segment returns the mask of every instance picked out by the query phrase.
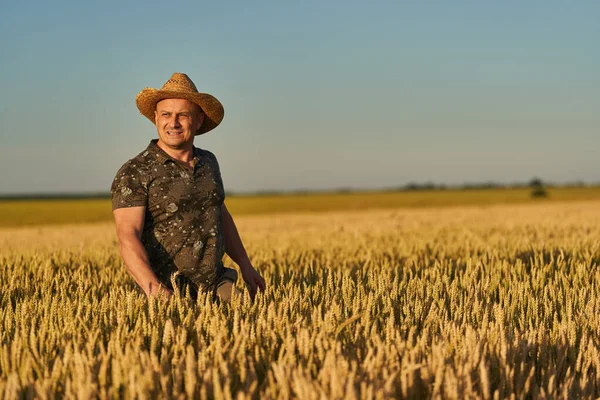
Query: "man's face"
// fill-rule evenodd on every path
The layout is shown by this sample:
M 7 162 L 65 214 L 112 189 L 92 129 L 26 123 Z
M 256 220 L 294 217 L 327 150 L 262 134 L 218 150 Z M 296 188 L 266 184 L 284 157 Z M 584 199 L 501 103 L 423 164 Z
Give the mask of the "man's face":
M 166 99 L 157 103 L 155 113 L 155 121 L 159 137 L 159 141 L 168 147 L 175 150 L 182 150 L 192 148 L 195 133 L 200 127 L 204 119 L 204 115 L 199 107 L 195 104 L 185 99 Z

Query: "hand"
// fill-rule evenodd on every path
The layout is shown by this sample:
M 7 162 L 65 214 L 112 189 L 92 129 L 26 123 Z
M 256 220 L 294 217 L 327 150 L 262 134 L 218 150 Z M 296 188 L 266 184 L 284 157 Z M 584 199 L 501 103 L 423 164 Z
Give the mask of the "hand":
M 247 285 L 252 301 L 254 300 L 258 287 L 262 291 L 264 291 L 266 286 L 264 280 L 258 272 L 254 268 L 250 263 L 244 265 L 240 265 L 242 276 Z
M 147 294 L 151 297 L 156 297 L 160 299 L 166 299 L 166 300 L 170 299 L 173 295 L 173 291 L 172 291 L 167 287 L 161 283 L 157 284 L 159 285 L 154 285 L 156 289 L 153 289 L 151 284 L 150 287 L 150 292 Z

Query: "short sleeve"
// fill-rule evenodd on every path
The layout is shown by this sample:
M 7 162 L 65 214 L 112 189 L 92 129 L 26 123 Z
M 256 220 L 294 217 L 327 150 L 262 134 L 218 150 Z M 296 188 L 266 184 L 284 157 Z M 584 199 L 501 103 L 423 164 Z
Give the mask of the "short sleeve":
M 134 161 L 130 160 L 120 168 L 115 177 L 111 186 L 112 209 L 128 207 L 147 206 L 147 186 L 138 167 L 136 165 Z

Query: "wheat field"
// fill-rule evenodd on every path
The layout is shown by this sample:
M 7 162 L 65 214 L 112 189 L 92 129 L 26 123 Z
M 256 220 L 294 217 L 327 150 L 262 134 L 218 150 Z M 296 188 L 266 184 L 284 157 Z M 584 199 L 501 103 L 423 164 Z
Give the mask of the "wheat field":
M 262 398 L 341 399 L 400 398 L 594 398 L 600 395 L 600 201 L 437 208 L 252 215 L 235 218 L 253 264 L 264 276 L 269 287 L 251 303 L 246 294 L 220 306 L 201 296 L 195 303 L 181 293 L 168 302 L 144 297 L 124 269 L 118 254 L 113 225 L 108 223 L 0 228 L 0 398 L 205 398 L 228 399 Z M 245 294 L 242 281 L 237 286 Z
M 448 206 L 505 204 L 577 201 L 600 201 L 600 185 L 586 187 L 550 187 L 546 189 L 549 196 L 541 200 L 533 197 L 531 188 L 519 188 L 424 190 L 384 191 L 339 193 L 272 194 L 252 195 L 227 195 L 227 207 L 234 215 L 267 214 L 271 213 L 352 211 L 368 209 L 415 208 Z M 109 196 L 105 198 L 61 199 L 0 199 L 0 228 L 18 226 L 34 226 L 60 224 L 91 223 L 112 221 L 111 202 Z

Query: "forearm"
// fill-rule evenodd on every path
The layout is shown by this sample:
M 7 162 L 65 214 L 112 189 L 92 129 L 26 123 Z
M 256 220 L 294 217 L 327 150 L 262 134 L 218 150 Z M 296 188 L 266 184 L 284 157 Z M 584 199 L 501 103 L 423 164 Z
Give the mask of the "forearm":
M 128 272 L 147 295 L 154 295 L 158 293 L 162 285 L 152 270 L 149 261 L 147 254 L 140 240 L 135 237 L 127 237 L 119 239 L 119 244 L 120 252 Z
M 265 290 L 266 285 L 264 280 L 252 265 L 248 257 L 234 222 L 225 205 L 223 204 L 222 208 L 223 222 L 223 233 L 225 245 L 225 250 L 231 259 L 239 265 L 243 278 L 246 283 L 252 300 L 253 301 L 258 289 Z
M 225 245 L 225 251 L 230 258 L 242 268 L 244 268 L 251 265 L 250 261 L 232 217 L 227 211 L 223 211 L 223 233 Z

